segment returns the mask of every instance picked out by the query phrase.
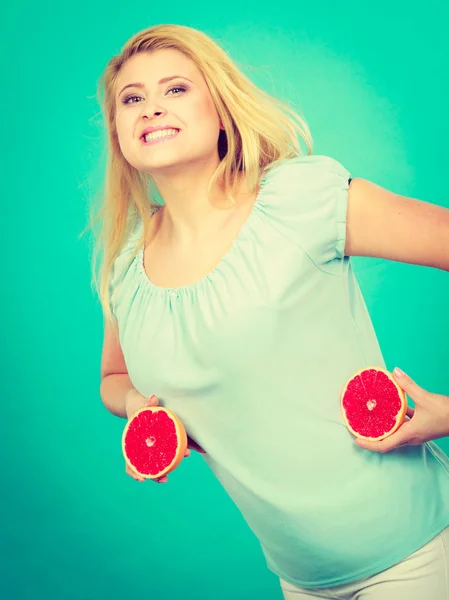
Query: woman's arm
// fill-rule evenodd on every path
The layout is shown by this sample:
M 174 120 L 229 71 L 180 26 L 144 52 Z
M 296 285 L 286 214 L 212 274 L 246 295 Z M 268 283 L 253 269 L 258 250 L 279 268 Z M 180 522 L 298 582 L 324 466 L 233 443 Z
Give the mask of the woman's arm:
M 112 326 L 105 322 L 103 347 L 101 361 L 101 376 L 100 395 L 104 405 L 110 412 L 117 416 L 129 419 L 136 410 L 145 406 L 158 406 L 158 398 L 153 395 L 148 398 L 144 397 L 132 384 L 129 376 L 118 336 Z M 205 450 L 193 439 L 188 435 L 188 448 L 186 452 L 187 457 L 190 453 L 189 448 L 202 454 L 206 454 Z M 166 480 L 165 476 L 162 480 Z
M 348 200 L 345 255 L 350 256 L 361 256 L 382 258 L 400 262 L 433 267 L 449 271 L 449 210 L 440 206 L 396 194 L 364 179 L 354 178 L 349 185 Z
M 363 179 L 355 178 L 350 183 L 348 196 L 346 255 L 374 257 L 413 264 L 433 267 L 449 271 L 449 209 L 396 194 Z M 415 410 L 409 409 L 410 418 L 392 435 L 379 442 L 371 442 L 356 439 L 356 443 L 363 448 L 379 452 L 386 452 L 403 445 L 414 445 L 449 435 L 449 397 L 429 392 L 420 387 L 407 375 L 395 370 L 395 376 L 398 383 L 415 402 Z
M 124 418 L 128 418 L 129 408 L 134 399 L 142 404 L 143 398 L 133 385 L 129 377 L 119 340 L 111 324 L 105 323 L 104 332 L 104 337 L 101 361 L 101 376 L 100 395 L 104 405 L 110 412 L 117 416 Z

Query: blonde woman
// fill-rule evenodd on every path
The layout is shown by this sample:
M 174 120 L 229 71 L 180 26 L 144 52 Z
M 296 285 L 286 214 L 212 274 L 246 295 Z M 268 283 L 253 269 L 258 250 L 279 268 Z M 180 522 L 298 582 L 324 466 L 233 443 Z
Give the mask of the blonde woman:
M 279 576 L 285 599 L 338 598 L 348 600 L 442 600 L 449 597 L 449 459 L 430 439 L 448 434 L 448 398 L 427 393 L 403 375 L 416 400 L 416 414 L 401 427 L 392 446 L 359 447 L 341 421 L 338 396 L 346 379 L 363 366 L 385 364 L 352 268 L 350 256 L 373 256 L 449 270 L 449 210 L 402 196 L 355 178 L 334 158 L 312 154 L 311 136 L 304 121 L 294 111 L 255 87 L 212 39 L 194 28 L 162 24 L 137 33 L 110 62 L 100 80 L 109 147 L 102 221 L 103 261 L 99 288 L 105 317 L 101 396 L 108 411 L 125 418 L 154 399 L 178 414 L 190 437 L 190 447 L 198 450 L 240 510 L 261 544 L 269 569 Z M 302 155 L 298 137 L 306 143 L 307 155 Z

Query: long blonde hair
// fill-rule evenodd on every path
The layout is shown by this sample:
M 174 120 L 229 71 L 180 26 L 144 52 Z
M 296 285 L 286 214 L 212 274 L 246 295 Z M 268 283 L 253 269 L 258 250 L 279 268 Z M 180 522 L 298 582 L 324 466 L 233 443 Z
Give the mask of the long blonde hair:
M 249 190 L 256 190 L 262 172 L 267 166 L 302 154 L 298 134 L 306 143 L 308 154 L 312 154 L 312 138 L 307 125 L 297 112 L 284 103 L 261 90 L 244 75 L 220 46 L 203 32 L 186 26 L 163 24 L 145 29 L 129 39 L 120 53 L 109 61 L 99 81 L 97 92 L 105 123 L 107 136 L 107 160 L 104 184 L 101 190 L 101 208 L 91 220 L 85 231 L 100 219 L 101 226 L 93 254 L 93 280 L 106 320 L 112 320 L 109 283 L 112 268 L 127 236 L 141 218 L 143 223 L 143 232 L 133 257 L 143 245 L 151 207 L 156 204 L 151 191 L 152 179 L 148 174 L 139 171 L 129 164 L 121 153 L 115 123 L 115 87 L 120 70 L 129 58 L 141 52 L 151 52 L 164 49 L 176 49 L 194 62 L 204 77 L 224 128 L 220 133 L 218 148 L 220 162 L 209 183 L 209 192 L 217 181 L 223 180 L 226 198 L 233 204 L 238 174 L 244 171 Z M 102 261 L 98 270 L 96 262 L 102 249 Z

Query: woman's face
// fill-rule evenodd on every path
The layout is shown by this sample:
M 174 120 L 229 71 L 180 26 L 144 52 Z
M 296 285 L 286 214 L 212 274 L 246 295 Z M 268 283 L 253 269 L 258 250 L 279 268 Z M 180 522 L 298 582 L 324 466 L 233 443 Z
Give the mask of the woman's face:
M 116 83 L 116 124 L 120 148 L 126 160 L 134 167 L 140 171 L 154 175 L 196 163 L 204 165 L 213 162 L 215 167 L 218 163 L 218 140 L 220 129 L 220 120 L 206 83 L 200 71 L 190 59 L 176 50 L 170 49 L 156 51 L 152 53 L 140 53 L 130 58 L 121 69 Z M 167 127 L 179 130 L 176 135 L 163 138 L 152 143 L 145 143 L 142 138 L 143 131 L 150 127 Z M 161 81 L 173 77 L 170 81 Z M 130 84 L 138 84 L 125 88 Z

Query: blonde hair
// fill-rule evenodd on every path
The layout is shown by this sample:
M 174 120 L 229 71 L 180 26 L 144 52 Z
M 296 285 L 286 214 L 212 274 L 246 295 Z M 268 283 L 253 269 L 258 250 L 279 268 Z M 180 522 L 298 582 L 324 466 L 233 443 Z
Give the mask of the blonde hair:
M 144 242 L 151 207 L 155 205 L 151 192 L 152 178 L 131 166 L 121 153 L 115 123 L 116 108 L 115 103 L 116 82 L 121 69 L 129 58 L 139 53 L 168 49 L 175 49 L 191 59 L 203 75 L 224 128 L 220 133 L 218 144 L 220 162 L 209 183 L 209 192 L 218 180 L 223 180 L 225 196 L 231 203 L 235 203 L 234 194 L 239 172 L 244 172 L 249 189 L 256 191 L 261 173 L 269 165 L 274 166 L 278 161 L 302 155 L 298 134 L 306 143 L 308 154 L 312 154 L 312 138 L 306 122 L 292 108 L 258 88 L 243 74 L 224 50 L 203 32 L 186 26 L 162 24 L 145 29 L 129 39 L 120 53 L 109 61 L 100 79 L 97 92 L 105 121 L 108 144 L 105 179 L 101 192 L 102 207 L 92 219 L 86 229 L 92 228 L 96 220 L 101 220 L 101 227 L 93 253 L 93 280 L 106 320 L 113 320 L 110 305 L 110 282 L 111 270 L 127 236 L 141 218 L 143 223 L 143 233 L 134 253 L 133 259 Z M 96 260 L 101 249 L 103 254 L 98 276 Z

